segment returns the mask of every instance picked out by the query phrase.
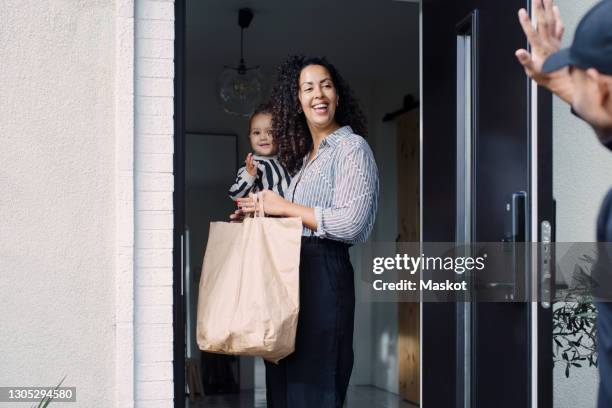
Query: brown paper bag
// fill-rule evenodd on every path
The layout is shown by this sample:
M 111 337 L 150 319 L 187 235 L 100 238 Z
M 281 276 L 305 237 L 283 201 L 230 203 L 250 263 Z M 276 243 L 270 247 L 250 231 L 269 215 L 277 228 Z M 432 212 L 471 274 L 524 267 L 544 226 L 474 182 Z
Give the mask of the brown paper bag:
M 295 338 L 299 308 L 299 264 L 302 226 L 300 218 L 275 218 L 255 217 L 246 219 L 241 223 L 211 222 L 209 236 L 204 258 L 199 290 L 197 317 L 197 344 L 202 351 L 226 354 L 260 356 L 270 361 L 277 362 L 294 351 Z

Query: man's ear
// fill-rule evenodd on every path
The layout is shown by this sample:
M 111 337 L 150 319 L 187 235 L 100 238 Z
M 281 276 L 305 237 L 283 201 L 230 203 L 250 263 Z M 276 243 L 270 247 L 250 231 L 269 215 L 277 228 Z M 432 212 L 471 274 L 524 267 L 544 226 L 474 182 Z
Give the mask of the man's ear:
M 612 115 L 612 77 L 600 75 L 601 80 L 599 84 L 600 90 L 602 97 L 602 104 L 608 112 L 611 117 Z
M 589 78 L 590 79 L 596 82 L 598 82 L 600 79 L 601 75 L 597 69 L 593 68 L 590 68 L 586 70 L 586 73 Z
M 609 75 L 599 74 L 599 83 L 600 81 L 602 87 L 602 91 L 608 99 L 608 102 L 612 97 L 612 75 Z
M 589 68 L 586 72 L 589 79 L 596 85 L 599 92 L 599 99 L 600 103 L 604 106 L 610 104 L 611 97 L 612 91 L 612 77 L 602 74 L 594 68 Z

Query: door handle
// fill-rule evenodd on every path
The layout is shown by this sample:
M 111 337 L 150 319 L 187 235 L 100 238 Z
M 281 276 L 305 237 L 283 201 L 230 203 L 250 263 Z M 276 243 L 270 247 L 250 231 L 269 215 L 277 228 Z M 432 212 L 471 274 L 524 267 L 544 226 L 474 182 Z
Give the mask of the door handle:
M 519 299 L 523 299 L 527 285 L 529 276 L 528 260 L 526 243 L 527 239 L 527 193 L 523 191 L 519 191 L 511 194 L 510 198 L 506 204 L 505 210 L 506 230 L 504 238 L 502 240 L 505 250 L 509 251 L 511 266 L 510 276 L 506 278 L 502 277 L 503 281 L 491 282 L 487 282 L 487 287 L 491 289 L 496 289 L 501 296 L 506 300 L 511 301 Z M 519 273 L 522 269 L 524 273 Z
M 547 309 L 551 308 L 552 284 L 552 227 L 550 222 L 545 220 L 541 224 L 541 242 L 540 265 L 541 277 L 540 288 L 541 304 L 542 308 Z
M 185 246 L 184 239 L 185 237 L 183 232 L 180 237 L 180 266 L 181 270 L 180 289 L 180 293 L 182 297 L 184 294 L 184 276 L 185 270 L 184 266 L 185 260 Z
M 526 246 L 527 238 L 527 193 L 523 191 L 512 193 L 511 204 L 511 240 L 514 244 L 512 249 L 513 251 L 513 269 L 512 267 L 514 285 L 511 299 L 522 299 L 521 295 L 525 293 L 527 283 L 529 282 L 529 272 L 527 250 Z M 520 272 L 521 267 L 524 270 L 523 279 L 520 279 Z
M 511 230 L 512 242 L 526 242 L 527 240 L 526 233 L 527 229 L 526 225 L 527 207 L 526 192 L 521 191 L 512 194 L 511 206 L 512 208 L 512 226 Z

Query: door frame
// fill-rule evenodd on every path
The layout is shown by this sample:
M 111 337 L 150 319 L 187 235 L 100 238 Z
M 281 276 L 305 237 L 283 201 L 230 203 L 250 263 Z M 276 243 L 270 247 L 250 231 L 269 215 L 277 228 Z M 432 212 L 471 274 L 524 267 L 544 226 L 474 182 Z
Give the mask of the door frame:
M 538 247 L 542 246 L 542 223 L 547 220 L 552 227 L 551 241 L 556 242 L 556 211 L 553 196 L 553 111 L 552 94 L 547 90 L 541 87 L 537 87 L 534 81 L 531 85 L 533 112 L 537 112 L 537 120 L 532 120 L 532 153 L 531 168 L 532 184 L 531 188 L 534 193 L 531 204 L 532 227 L 532 242 L 540 243 Z M 541 299 L 542 287 L 540 259 L 535 257 L 536 263 L 533 267 L 533 286 L 537 292 L 533 294 L 532 309 L 532 335 L 536 335 L 536 341 L 532 341 L 532 408 L 553 408 L 553 343 L 552 339 L 553 323 L 553 306 L 551 302 L 546 308 Z M 555 282 L 554 268 L 551 268 L 551 275 L 550 282 Z M 554 300 L 553 286 L 551 286 L 550 298 Z
M 186 12 L 186 0 L 174 0 L 175 19 L 174 62 L 175 71 L 174 82 L 174 153 L 173 157 L 174 179 L 173 206 L 174 210 L 173 227 L 173 368 L 174 408 L 184 408 L 186 395 L 185 390 L 185 300 L 183 288 L 184 239 L 185 213 L 185 96 L 184 88 L 185 72 L 185 34 Z

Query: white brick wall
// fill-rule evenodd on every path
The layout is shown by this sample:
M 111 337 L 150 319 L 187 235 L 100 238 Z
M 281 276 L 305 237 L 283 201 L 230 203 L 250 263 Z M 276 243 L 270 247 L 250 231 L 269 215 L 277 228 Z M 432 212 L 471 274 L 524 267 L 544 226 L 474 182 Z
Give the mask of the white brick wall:
M 135 101 L 134 183 L 135 201 L 134 210 L 135 239 L 134 262 L 134 396 L 135 406 L 139 408 L 173 408 L 173 368 L 172 287 L 173 207 L 172 194 L 174 187 L 173 168 L 174 24 L 174 1 L 135 0 L 135 69 L 134 73 Z
M 134 407 L 134 351 L 134 195 L 134 0 L 117 0 L 115 7 L 116 18 L 115 91 L 116 189 L 116 234 L 117 238 L 116 257 L 116 272 L 115 285 L 116 289 L 115 310 L 116 329 L 115 334 L 115 399 L 116 407 L 129 408 Z
M 173 370 L 172 284 L 173 210 L 172 194 L 174 187 L 173 169 L 174 23 L 174 2 L 170 0 L 117 0 L 116 7 L 117 24 L 116 39 L 116 144 L 117 249 L 116 302 L 116 406 L 122 408 L 173 408 Z

